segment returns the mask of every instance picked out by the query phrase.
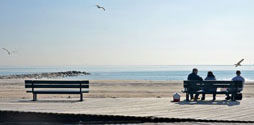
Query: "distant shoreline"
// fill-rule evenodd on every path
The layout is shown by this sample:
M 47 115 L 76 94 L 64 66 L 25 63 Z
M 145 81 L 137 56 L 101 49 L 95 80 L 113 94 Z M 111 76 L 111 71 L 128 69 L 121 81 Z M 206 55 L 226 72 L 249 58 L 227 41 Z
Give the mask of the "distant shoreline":
M 91 65 L 89 66 L 57 66 L 45 67 L 47 66 L 41 67 L 36 66 L 24 67 L 9 67 L 0 68 L 0 76 L 6 75 L 4 78 L 8 75 L 16 75 L 7 78 L 24 78 L 24 76 L 15 76 L 18 75 L 26 74 L 49 73 L 54 72 L 77 71 L 85 71 L 93 74 L 91 75 L 84 74 L 80 75 L 73 75 L 61 77 L 63 76 L 61 75 L 57 77 L 52 77 L 47 75 L 43 78 L 78 79 L 101 80 L 159 80 L 164 81 L 175 80 L 185 80 L 193 68 L 198 68 L 199 72 L 198 74 L 204 79 L 207 75 L 207 71 L 212 71 L 216 77 L 217 80 L 231 80 L 235 75 L 236 70 L 242 70 L 242 76 L 248 81 L 254 81 L 254 66 L 246 66 L 246 65 L 238 67 L 230 66 L 210 66 L 196 65 L 188 66 L 176 65 L 178 66 L 169 65 L 165 66 L 165 65 L 148 66 L 148 65 L 129 66 L 125 65 L 121 66 L 117 65 L 111 65 L 99 66 Z M 28 78 L 42 78 L 38 75 L 33 76 L 29 76 Z
M 63 72 L 56 72 L 40 73 L 36 73 L 26 74 L 10 75 L 2 75 L 1 74 L 0 79 L 20 79 L 33 78 L 37 79 L 46 78 L 57 78 L 62 77 L 60 78 L 69 77 L 75 76 L 86 75 L 90 75 L 91 73 L 79 71 L 67 71 Z

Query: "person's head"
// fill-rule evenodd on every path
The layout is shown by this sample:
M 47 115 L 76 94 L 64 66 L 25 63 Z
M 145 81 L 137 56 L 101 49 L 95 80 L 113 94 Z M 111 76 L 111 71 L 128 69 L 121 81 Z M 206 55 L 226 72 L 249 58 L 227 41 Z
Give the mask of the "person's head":
M 198 69 L 197 68 L 193 68 L 192 73 L 198 74 L 196 73 L 198 73 Z
M 216 77 L 214 76 L 212 71 L 208 71 L 207 76 L 208 77 Z
M 236 72 L 237 77 L 238 76 L 242 75 L 241 74 L 241 73 L 238 69 Z

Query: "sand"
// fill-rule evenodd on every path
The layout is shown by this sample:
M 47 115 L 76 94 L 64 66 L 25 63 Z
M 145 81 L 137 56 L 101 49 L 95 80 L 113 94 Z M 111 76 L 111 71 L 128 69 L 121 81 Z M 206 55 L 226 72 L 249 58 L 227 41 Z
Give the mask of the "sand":
M 143 117 L 170 118 L 185 118 L 209 120 L 227 120 L 250 121 L 254 121 L 254 83 L 250 82 L 245 83 L 245 87 L 243 93 L 244 99 L 241 101 L 233 102 L 224 100 L 225 95 L 219 95 L 216 102 L 211 101 L 212 96 L 208 95 L 205 101 L 193 102 L 189 102 L 183 101 L 185 98 L 185 94 L 181 93 L 181 99 L 183 100 L 179 103 L 175 103 L 171 102 L 172 96 L 175 92 L 180 92 L 183 88 L 183 81 L 153 81 L 131 80 L 90 80 L 90 93 L 84 95 L 85 101 L 81 102 L 79 101 L 79 95 L 38 95 L 38 101 L 32 101 L 32 93 L 26 93 L 24 85 L 24 79 L 2 79 L 0 82 L 0 111 L 41 112 L 81 114 L 104 115 L 111 115 Z
M 163 98 L 168 97 L 166 98 L 171 98 L 174 93 L 179 91 L 180 93 L 183 88 L 183 81 L 154 81 L 134 80 L 90 80 L 90 91 L 88 94 L 84 94 L 84 97 L 89 98 Z M 32 98 L 32 94 L 30 93 L 26 93 L 26 91 L 24 85 L 24 79 L 1 79 L 0 82 L 1 89 L 0 92 L 0 97 L 1 99 L 5 98 L 16 99 L 25 99 Z M 245 82 L 245 87 L 243 92 L 243 96 L 246 98 L 250 98 L 254 97 L 254 83 L 252 82 L 247 82 L 246 84 Z M 42 98 L 66 98 L 70 96 L 71 97 L 79 97 L 79 95 L 40 95 L 37 97 Z M 182 92 L 182 97 L 186 96 Z

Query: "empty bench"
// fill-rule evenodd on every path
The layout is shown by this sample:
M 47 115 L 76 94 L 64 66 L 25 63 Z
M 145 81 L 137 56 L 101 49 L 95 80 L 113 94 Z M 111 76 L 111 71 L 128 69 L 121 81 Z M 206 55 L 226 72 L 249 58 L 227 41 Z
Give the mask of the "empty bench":
M 186 101 L 189 101 L 189 95 L 192 94 L 232 94 L 231 99 L 233 101 L 235 101 L 235 97 L 238 92 L 239 92 L 239 88 L 243 88 L 243 82 L 239 81 L 194 81 L 188 80 L 190 81 L 184 81 L 183 88 L 184 86 L 184 88 L 183 92 L 186 93 Z M 227 90 L 223 91 L 218 91 L 218 88 L 227 88 Z M 210 91 L 213 90 L 215 91 Z
M 33 95 L 33 101 L 36 101 L 37 99 L 37 94 L 80 94 L 80 101 L 83 101 L 83 93 L 88 93 L 89 91 L 89 81 L 87 80 L 25 80 L 25 84 L 26 92 L 28 93 L 32 93 Z

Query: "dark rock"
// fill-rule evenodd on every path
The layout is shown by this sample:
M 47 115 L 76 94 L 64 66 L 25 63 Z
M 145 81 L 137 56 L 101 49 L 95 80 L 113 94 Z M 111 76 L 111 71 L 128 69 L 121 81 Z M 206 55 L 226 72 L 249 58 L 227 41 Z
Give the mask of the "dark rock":
M 0 76 L 0 79 L 15 79 L 30 78 L 37 78 L 35 79 L 44 78 L 50 78 L 65 77 L 77 76 L 82 75 L 90 75 L 90 73 L 78 71 L 68 71 L 64 72 L 57 72 L 41 73 L 28 74 L 14 75 L 6 75 Z

